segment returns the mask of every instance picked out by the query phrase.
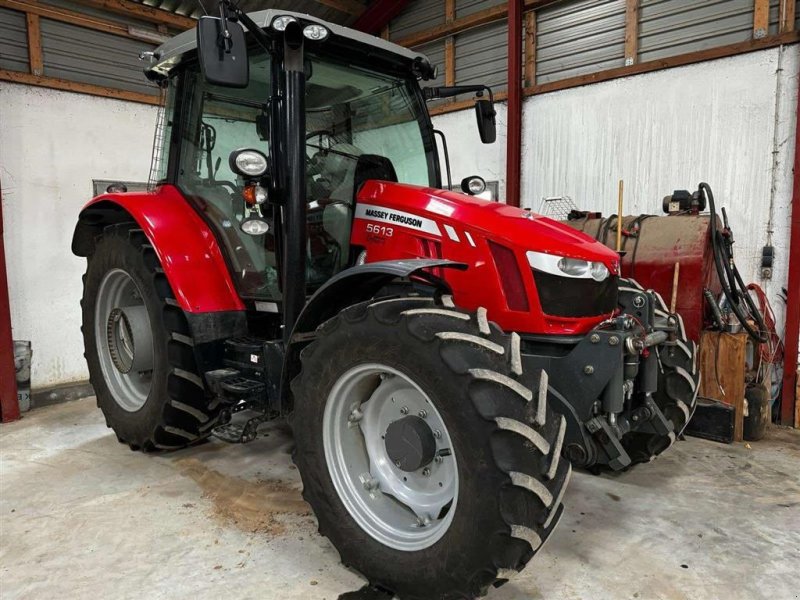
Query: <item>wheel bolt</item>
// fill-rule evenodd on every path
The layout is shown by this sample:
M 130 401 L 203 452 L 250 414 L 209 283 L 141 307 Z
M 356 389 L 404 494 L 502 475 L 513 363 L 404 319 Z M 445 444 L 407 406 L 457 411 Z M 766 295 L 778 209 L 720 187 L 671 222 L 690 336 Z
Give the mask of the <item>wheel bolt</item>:
M 418 416 L 423 419 L 427 417 L 427 413 L 425 410 L 421 410 L 418 412 Z
M 441 464 L 443 461 L 443 457 L 438 455 L 434 459 L 437 464 Z
M 396 460 L 394 463 L 397 468 L 399 468 L 401 467 L 401 463 L 400 460 Z
M 430 476 L 431 472 L 429 468 L 425 467 L 422 472 L 423 476 Z
M 600 336 L 596 333 L 591 335 L 590 340 L 591 342 L 596 344 L 597 343 L 600 341 Z
M 435 430 L 434 432 L 434 436 L 436 439 L 440 439 L 442 438 L 442 434 L 440 430 Z
M 609 345 L 614 346 L 618 345 L 619 343 L 619 337 L 617 336 L 611 336 L 609 339 Z
M 591 365 L 586 365 L 583 370 L 586 375 L 590 375 L 594 373 L 594 367 Z
M 410 412 L 409 411 L 408 407 L 404 406 L 400 409 L 401 414 L 406 415 Z

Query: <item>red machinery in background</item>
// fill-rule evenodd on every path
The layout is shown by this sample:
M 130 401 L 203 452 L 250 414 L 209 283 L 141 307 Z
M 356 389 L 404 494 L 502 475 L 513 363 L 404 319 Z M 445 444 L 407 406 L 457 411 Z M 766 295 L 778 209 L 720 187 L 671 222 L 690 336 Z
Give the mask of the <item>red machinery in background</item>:
M 660 293 L 669 304 L 674 297 L 675 307 L 670 307 L 682 317 L 688 338 L 699 343 L 701 330 L 712 323 L 712 315 L 704 297 L 704 290 L 710 290 L 714 298 L 719 298 L 723 288 L 715 269 L 709 215 L 690 210 L 670 214 L 667 218 L 653 215 L 623 216 L 622 221 L 621 270 L 623 277 L 635 279 L 644 287 Z M 616 245 L 617 216 L 602 218 L 596 213 L 574 213 L 564 223 L 587 234 L 613 249 Z

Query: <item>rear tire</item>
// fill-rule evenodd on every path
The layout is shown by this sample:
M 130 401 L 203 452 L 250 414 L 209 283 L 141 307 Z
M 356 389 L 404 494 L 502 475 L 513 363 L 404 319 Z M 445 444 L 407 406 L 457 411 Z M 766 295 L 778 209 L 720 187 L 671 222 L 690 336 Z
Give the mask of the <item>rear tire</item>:
M 517 382 L 522 368 L 517 360 L 518 342 L 487 321 L 484 310 L 474 314 L 434 303 L 432 299 L 407 297 L 372 301 L 350 307 L 318 328 L 316 340 L 302 351 L 302 371 L 292 383 L 295 405 L 292 421 L 296 444 L 295 459 L 304 483 L 304 496 L 316 513 L 321 533 L 329 538 L 340 553 L 342 561 L 365 575 L 372 585 L 391 591 L 403 599 L 472 598 L 485 594 L 490 585 L 500 585 L 525 566 L 553 530 L 563 510 L 562 497 L 572 467 L 559 456 L 566 422 L 546 405 L 546 375 L 541 375 L 539 389 L 532 391 Z M 450 440 L 457 471 L 458 490 L 449 511 L 438 519 L 451 519 L 439 537 L 410 550 L 385 544 L 367 530 L 346 506 L 332 478 L 332 467 L 325 450 L 325 410 L 340 380 L 361 365 L 378 363 L 402 374 L 422 390 L 441 417 Z M 366 397 L 371 398 L 382 384 L 377 376 Z M 352 435 L 364 435 L 359 423 Z M 368 407 L 357 399 L 353 408 Z M 395 501 L 384 495 L 375 501 Z
M 181 448 L 207 437 L 218 419 L 219 411 L 208 406 L 203 383 L 194 355 L 194 343 L 185 315 L 179 307 L 156 254 L 143 232 L 132 222 L 107 227 L 97 241 L 94 254 L 89 255 L 82 302 L 82 330 L 91 383 L 108 426 L 114 430 L 119 441 L 128 445 L 133 450 L 149 451 Z M 119 353 L 111 338 L 112 325 L 108 326 L 108 337 L 104 336 L 103 322 L 111 319 L 108 310 L 116 300 L 105 296 L 113 278 L 123 282 L 115 287 L 128 286 L 127 300 L 119 302 L 124 307 L 133 303 L 145 307 L 152 341 L 152 371 L 145 369 L 138 373 L 134 392 L 130 392 L 131 386 L 125 383 L 131 374 L 120 376 L 114 370 Z

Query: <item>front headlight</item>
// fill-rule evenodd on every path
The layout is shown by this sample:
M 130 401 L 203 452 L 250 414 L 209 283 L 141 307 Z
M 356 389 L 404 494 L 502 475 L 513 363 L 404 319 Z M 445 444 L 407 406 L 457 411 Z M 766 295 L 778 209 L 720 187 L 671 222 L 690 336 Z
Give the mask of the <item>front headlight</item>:
M 525 254 L 532 269 L 555 275 L 583 279 L 593 279 L 599 282 L 609 277 L 609 269 L 601 262 L 558 256 L 539 252 L 529 251 Z

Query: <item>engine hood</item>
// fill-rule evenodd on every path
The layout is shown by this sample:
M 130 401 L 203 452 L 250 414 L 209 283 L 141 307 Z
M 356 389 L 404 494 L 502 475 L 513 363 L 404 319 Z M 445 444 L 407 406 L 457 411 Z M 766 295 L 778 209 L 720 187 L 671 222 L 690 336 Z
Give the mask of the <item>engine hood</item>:
M 488 201 L 461 193 L 412 185 L 378 181 L 367 181 L 358 196 L 358 202 L 381 205 L 426 217 L 438 223 L 446 224 L 507 246 L 573 258 L 602 262 L 614 273 L 618 273 L 619 258 L 617 254 L 591 237 L 551 219 L 523 209 L 496 202 Z

